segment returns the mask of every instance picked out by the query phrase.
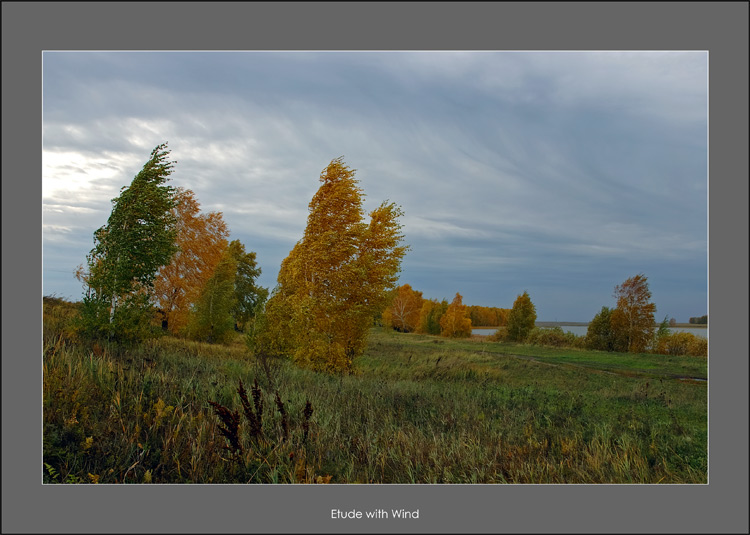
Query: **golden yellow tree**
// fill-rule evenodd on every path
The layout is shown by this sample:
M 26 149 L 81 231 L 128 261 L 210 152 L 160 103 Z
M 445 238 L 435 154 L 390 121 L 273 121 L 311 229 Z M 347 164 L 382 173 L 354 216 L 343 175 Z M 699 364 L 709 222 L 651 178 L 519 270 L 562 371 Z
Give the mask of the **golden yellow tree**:
M 384 202 L 370 213 L 369 224 L 364 221 L 363 192 L 358 186 L 354 170 L 349 168 L 340 157 L 331 161 L 320 175 L 321 185 L 309 205 L 309 214 L 304 235 L 281 265 L 276 288 L 266 307 L 266 316 L 261 334 L 255 338 L 255 349 L 259 351 L 288 353 L 299 364 L 319 371 L 342 372 L 350 370 L 354 358 L 363 352 L 374 312 L 384 306 L 388 291 L 395 286 L 401 262 L 408 248 L 401 244 L 403 237 L 398 219 L 403 215 L 401 209 L 393 203 Z
M 163 325 L 174 333 L 180 332 L 187 325 L 191 307 L 197 300 L 206 283 L 212 275 L 228 245 L 229 231 L 220 212 L 201 213 L 199 204 L 193 191 L 188 189 L 178 188 L 175 196 L 177 203 L 173 211 L 176 221 L 176 245 L 179 250 L 172 256 L 171 263 L 161 268 L 154 282 L 154 290 L 158 308 L 162 311 Z
M 421 292 L 413 290 L 409 284 L 404 284 L 398 288 L 391 304 L 383 313 L 383 320 L 386 325 L 402 332 L 412 332 L 418 329 L 423 300 Z
M 468 337 L 471 335 L 472 325 L 469 315 L 468 307 L 462 303 L 462 297 L 458 292 L 444 314 L 440 319 L 441 335 L 448 337 Z
M 645 275 L 641 273 L 628 279 L 620 285 L 615 286 L 614 296 L 617 300 L 617 306 L 612 313 L 611 322 L 612 329 L 624 342 L 625 350 L 629 352 L 643 352 L 653 341 L 655 329 L 655 321 L 654 317 L 656 310 L 655 304 L 650 301 L 652 295 Z

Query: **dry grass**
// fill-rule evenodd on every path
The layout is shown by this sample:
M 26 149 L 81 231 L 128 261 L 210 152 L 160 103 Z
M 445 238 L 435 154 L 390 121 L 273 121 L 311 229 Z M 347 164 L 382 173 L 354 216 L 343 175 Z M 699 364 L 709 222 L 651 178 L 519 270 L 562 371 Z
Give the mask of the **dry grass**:
M 687 357 L 632 356 L 635 366 L 617 355 L 466 340 L 456 341 L 427 336 L 372 332 L 367 352 L 356 362 L 357 375 L 334 377 L 297 369 L 288 362 L 257 358 L 249 353 L 240 337 L 228 347 L 164 338 L 131 349 L 74 343 L 64 335 L 65 320 L 52 327 L 46 325 L 43 354 L 44 478 L 45 482 L 94 483 L 705 483 L 707 479 L 707 411 L 706 382 L 686 382 L 668 378 L 673 371 L 688 369 L 699 375 L 700 360 Z

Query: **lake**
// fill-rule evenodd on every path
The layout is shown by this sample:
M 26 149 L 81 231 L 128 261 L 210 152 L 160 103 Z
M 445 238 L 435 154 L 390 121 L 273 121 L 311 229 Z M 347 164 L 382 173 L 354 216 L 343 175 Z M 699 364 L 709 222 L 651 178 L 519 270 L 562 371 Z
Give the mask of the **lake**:
M 696 327 L 671 327 L 670 332 L 688 332 L 704 338 L 708 338 L 708 328 Z M 564 330 L 562 331 L 571 332 L 578 336 L 582 336 L 586 335 L 588 327 L 587 325 L 568 325 L 560 323 L 562 324 L 556 324 Z M 472 328 L 472 334 L 483 335 L 492 335 L 496 330 L 496 328 Z

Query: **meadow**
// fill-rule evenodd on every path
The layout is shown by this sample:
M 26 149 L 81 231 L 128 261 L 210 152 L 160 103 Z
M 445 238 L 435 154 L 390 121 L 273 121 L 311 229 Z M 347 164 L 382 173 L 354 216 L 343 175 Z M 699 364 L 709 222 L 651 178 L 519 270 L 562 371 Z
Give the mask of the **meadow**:
M 372 328 L 366 353 L 356 361 L 354 375 L 331 376 L 300 369 L 285 360 L 257 358 L 248 350 L 240 334 L 228 345 L 212 345 L 166 336 L 130 348 L 82 343 L 70 336 L 68 326 L 75 305 L 45 297 L 43 339 L 43 444 L 42 475 L 44 483 L 430 483 L 708 483 L 707 358 L 699 357 L 612 353 L 487 341 L 486 337 L 451 339 Z

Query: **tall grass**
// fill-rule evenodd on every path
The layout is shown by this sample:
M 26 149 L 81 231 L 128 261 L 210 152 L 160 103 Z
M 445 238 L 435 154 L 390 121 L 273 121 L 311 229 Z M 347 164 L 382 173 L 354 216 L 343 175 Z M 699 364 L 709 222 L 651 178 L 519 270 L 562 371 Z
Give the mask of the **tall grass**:
M 651 371 L 645 365 L 655 355 L 644 355 L 638 367 L 614 366 L 615 354 L 547 348 L 372 331 L 367 352 L 357 361 L 354 375 L 333 377 L 296 368 L 288 362 L 256 358 L 247 351 L 241 338 L 224 347 L 166 337 L 130 349 L 77 343 L 59 334 L 65 322 L 44 331 L 43 356 L 43 477 L 45 482 L 134 483 L 705 483 L 707 479 L 707 412 L 706 383 L 671 378 L 688 365 L 679 356 Z M 220 429 L 226 426 L 216 407 L 237 415 L 236 448 Z

